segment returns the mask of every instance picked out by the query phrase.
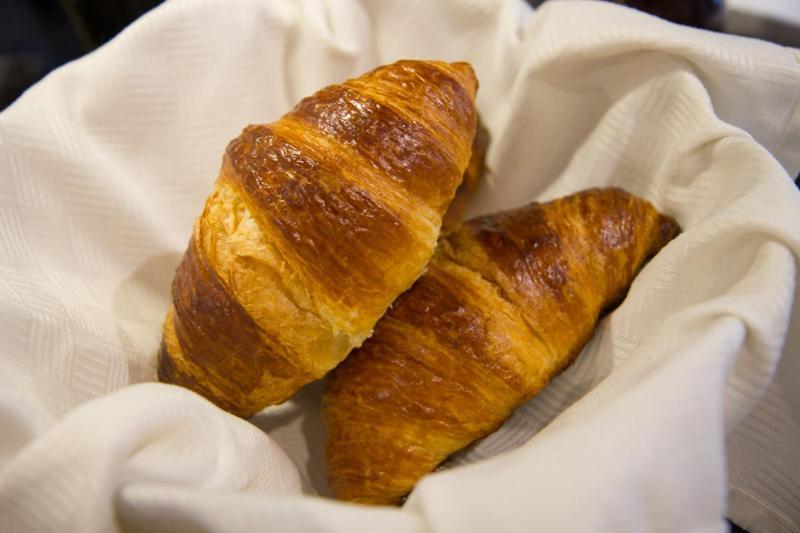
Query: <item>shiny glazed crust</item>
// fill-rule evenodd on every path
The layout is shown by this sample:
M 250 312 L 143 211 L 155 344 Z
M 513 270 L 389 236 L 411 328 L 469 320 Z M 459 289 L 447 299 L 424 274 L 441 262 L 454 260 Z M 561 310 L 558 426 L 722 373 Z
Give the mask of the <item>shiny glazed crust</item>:
M 374 334 L 331 374 L 324 397 L 324 417 L 327 429 L 326 454 L 329 482 L 337 498 L 358 502 L 388 504 L 399 502 L 422 476 L 434 470 L 447 456 L 497 429 L 514 409 L 532 397 L 571 362 L 590 337 L 602 312 L 620 301 L 640 267 L 680 231 L 675 221 L 658 213 L 651 204 L 618 189 L 593 189 L 544 204 L 533 204 L 514 210 L 476 218 L 442 239 L 425 275 L 398 299 L 376 326 Z
M 343 83 L 323 88 L 273 124 L 249 126 L 227 147 L 217 184 L 196 224 L 186 252 L 173 280 L 173 305 L 167 315 L 158 367 L 159 380 L 189 387 L 232 413 L 247 417 L 268 405 L 282 402 L 303 385 L 324 375 L 365 339 L 392 301 L 421 274 L 435 246 L 443 215 L 467 167 L 476 126 L 475 95 L 478 83 L 469 64 L 428 61 L 399 61 Z

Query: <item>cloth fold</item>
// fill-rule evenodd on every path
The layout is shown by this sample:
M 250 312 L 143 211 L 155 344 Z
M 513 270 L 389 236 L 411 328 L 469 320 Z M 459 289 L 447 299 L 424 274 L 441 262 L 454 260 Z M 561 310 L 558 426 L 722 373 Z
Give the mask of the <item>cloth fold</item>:
M 792 315 L 800 241 L 800 195 L 790 177 L 800 173 L 800 51 L 678 26 L 605 2 L 549 2 L 534 13 L 522 0 L 327 0 L 277 1 L 171 0 L 150 12 L 101 49 L 52 73 L 0 115 L 0 366 L 0 530 L 5 531 L 391 531 L 726 531 L 725 516 L 753 531 L 800 531 L 800 317 Z M 487 176 L 469 210 L 472 215 L 552 198 L 592 186 L 616 185 L 648 199 L 679 221 L 685 230 L 643 269 L 620 307 L 605 318 L 575 364 L 515 414 L 499 431 L 449 460 L 445 469 L 422 480 L 403 508 L 370 508 L 326 500 L 319 405 L 322 384 L 311 384 L 290 401 L 243 422 L 185 389 L 151 382 L 172 275 L 206 195 L 211 191 L 224 147 L 246 124 L 273 121 L 302 97 L 321 87 L 403 57 L 471 61 L 480 79 L 479 110 L 492 135 Z

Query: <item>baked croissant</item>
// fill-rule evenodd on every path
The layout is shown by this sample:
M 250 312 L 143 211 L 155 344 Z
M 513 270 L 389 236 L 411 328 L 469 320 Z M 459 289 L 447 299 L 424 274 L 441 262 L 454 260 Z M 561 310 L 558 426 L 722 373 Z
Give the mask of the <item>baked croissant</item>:
M 490 141 L 490 136 L 488 131 L 481 121 L 480 113 L 478 114 L 476 134 L 473 140 L 471 157 L 460 184 L 457 189 L 454 198 L 450 204 L 443 218 L 442 227 L 442 232 L 447 233 L 461 224 L 464 214 L 482 179 L 485 172 L 485 164 L 486 154 Z
M 399 502 L 421 477 L 435 469 L 447 456 L 497 429 L 515 409 L 542 389 L 552 378 L 570 364 L 592 334 L 599 316 L 622 298 L 640 267 L 680 231 L 674 219 L 659 214 L 651 204 L 616 188 L 587 190 L 546 204 L 534 203 L 521 208 L 473 219 L 441 240 L 427 271 L 379 321 L 372 336 L 331 374 L 324 396 L 324 418 L 327 429 L 325 449 L 329 483 L 337 498 L 364 503 L 390 504 Z
M 228 145 L 216 185 L 198 221 L 172 285 L 173 305 L 167 314 L 158 364 L 158 380 L 191 388 L 232 413 L 247 417 L 269 405 L 282 402 L 303 385 L 324 375 L 365 339 L 392 301 L 421 274 L 432 254 L 444 214 L 467 167 L 476 126 L 475 95 L 478 83 L 469 64 L 432 61 L 399 61 L 343 83 L 323 88 L 272 124 L 249 126 Z

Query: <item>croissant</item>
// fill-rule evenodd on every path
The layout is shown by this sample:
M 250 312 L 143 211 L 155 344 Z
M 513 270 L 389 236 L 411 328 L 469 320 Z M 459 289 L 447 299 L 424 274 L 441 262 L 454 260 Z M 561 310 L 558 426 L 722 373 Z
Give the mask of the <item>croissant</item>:
M 364 503 L 391 504 L 399 502 L 421 477 L 435 469 L 447 456 L 497 429 L 515 409 L 542 389 L 552 378 L 570 364 L 592 334 L 599 316 L 622 298 L 640 267 L 680 231 L 675 220 L 659 214 L 651 204 L 616 188 L 587 190 L 546 204 L 534 203 L 521 208 L 473 219 L 441 240 L 425 274 L 406 293 L 402 294 L 376 326 L 374 335 L 332 372 L 323 397 L 323 414 L 327 431 L 325 451 L 329 483 L 337 498 Z
M 473 140 L 472 151 L 468 166 L 464 173 L 463 178 L 456 191 L 454 198 L 450 204 L 443 218 L 442 227 L 442 233 L 449 232 L 461 224 L 464 214 L 484 175 L 486 154 L 491 139 L 488 131 L 482 122 L 480 115 L 478 113 L 476 134 Z
M 188 387 L 230 412 L 247 417 L 269 405 L 282 402 L 303 385 L 324 375 L 365 339 L 392 301 L 418 278 L 433 253 L 444 214 L 467 167 L 476 128 L 475 94 L 478 82 L 469 64 L 432 61 L 400 61 L 337 85 L 330 86 L 305 99 L 275 123 L 249 126 L 228 145 L 213 193 L 207 199 L 172 284 L 173 303 L 166 316 L 158 362 L 158 380 Z

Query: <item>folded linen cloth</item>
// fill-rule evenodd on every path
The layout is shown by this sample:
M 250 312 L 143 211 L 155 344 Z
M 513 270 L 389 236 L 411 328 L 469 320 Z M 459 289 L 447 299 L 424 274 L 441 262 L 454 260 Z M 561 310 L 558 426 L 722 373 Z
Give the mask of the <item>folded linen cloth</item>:
M 107 45 L 49 75 L 0 115 L 0 505 L 1 531 L 205 530 L 330 531 L 724 531 L 724 515 L 755 531 L 798 531 L 800 520 L 800 320 L 789 329 L 800 243 L 800 196 L 790 178 L 800 172 L 800 53 L 762 42 L 682 28 L 606 2 L 552 2 L 533 13 L 521 0 L 331 0 L 277 1 L 171 0 L 145 16 Z M 406 57 L 471 61 L 480 79 L 479 108 L 494 139 L 487 159 L 491 171 L 470 210 L 475 215 L 596 186 L 617 185 L 646 198 L 679 220 L 685 231 L 642 270 L 621 307 L 604 319 L 578 362 L 486 439 L 422 482 L 402 509 L 368 508 L 326 500 L 321 458 L 320 384 L 310 385 L 292 400 L 245 423 L 182 388 L 152 383 L 161 324 L 170 297 L 169 283 L 206 194 L 210 193 L 224 147 L 247 124 L 274 120 L 303 95 L 383 63 Z

